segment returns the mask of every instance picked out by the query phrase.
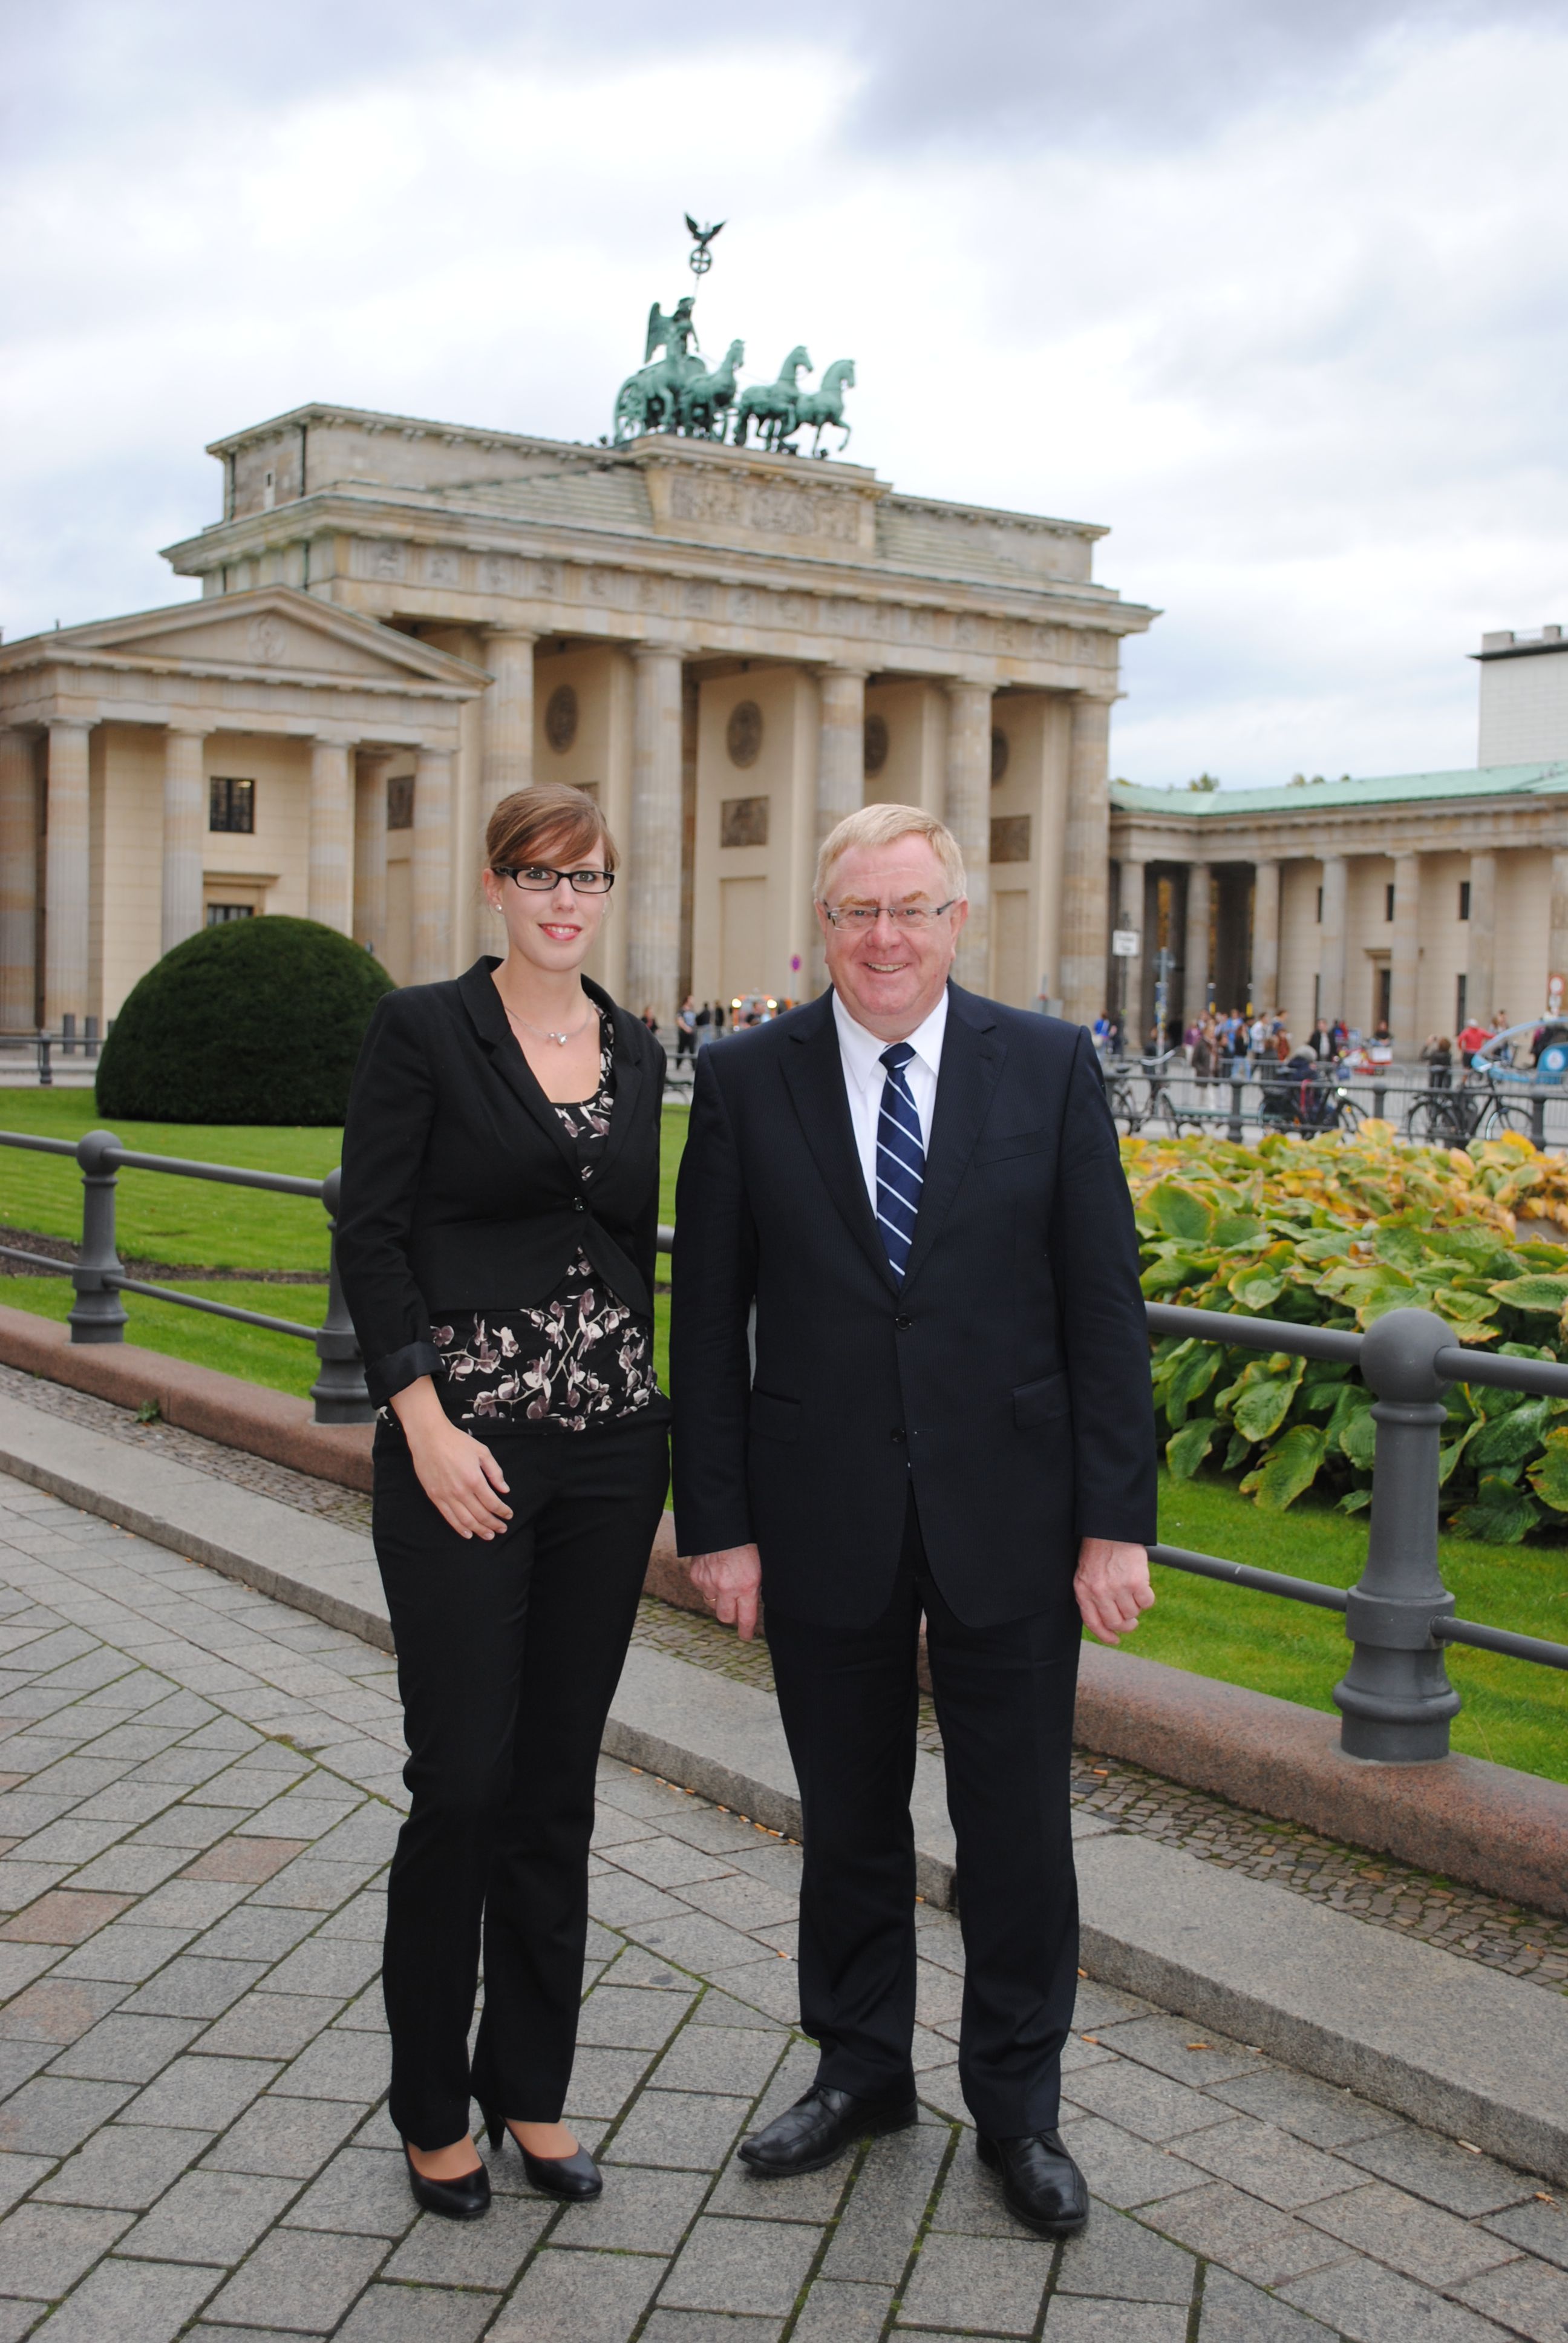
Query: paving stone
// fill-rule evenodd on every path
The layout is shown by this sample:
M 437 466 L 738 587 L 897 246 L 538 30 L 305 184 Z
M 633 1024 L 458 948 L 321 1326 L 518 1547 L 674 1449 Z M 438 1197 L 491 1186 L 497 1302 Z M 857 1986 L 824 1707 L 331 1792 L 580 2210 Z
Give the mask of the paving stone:
M 384 2240 L 291 2229 L 272 2231 L 208 2306 L 208 2315 L 216 2324 L 266 2325 L 291 2332 L 322 2333 L 333 2328 L 376 2271 L 387 2251 Z
M 720 2172 L 707 2203 L 706 2211 L 746 2220 L 801 2223 L 819 2226 L 833 2218 L 839 2207 L 853 2165 L 855 2149 L 849 2147 L 832 2165 L 815 2173 L 779 2181 L 757 2178 L 739 2158 L 732 2158 Z
M 149 1809 L 142 1828 L 136 1833 L 133 1843 L 199 1850 L 208 1848 L 236 1823 L 245 1818 L 242 1810 L 188 1805 L 182 1802 L 167 1805 L 167 1790 L 160 1785 L 140 1785 L 140 1794 Z M 137 1785 L 121 1785 L 116 1793 L 104 1793 L 104 1797 L 136 1795 Z M 201 1876 L 193 1864 L 188 1865 L 186 1876 Z
M 129 1896 L 145 1896 L 168 1879 L 180 1866 L 184 1859 L 182 1851 L 146 1845 L 115 1845 L 76 1872 L 73 1884 L 85 1890 L 106 1891 Z
M 749 2109 L 747 2099 L 648 2088 L 643 2091 L 617 2131 L 608 2151 L 614 2162 L 711 2170 L 724 2158 L 747 2123 Z
M 694 1880 L 679 1887 L 680 1900 L 726 1926 L 746 1932 L 773 1927 L 786 1922 L 792 1939 L 797 1919 L 797 1892 L 794 1884 L 781 1881 L 777 1885 L 745 1874 Z
M 106 2337 L 122 2338 L 122 2343 L 171 2343 L 212 2288 L 218 2273 L 209 2268 L 108 2258 L 98 2265 L 55 2312 L 49 2323 L 49 2343 L 105 2343 Z
M 1515 2250 L 1493 2235 L 1381 2181 L 1305 2207 L 1303 2217 L 1312 2226 L 1432 2287 L 1443 2288 L 1509 2258 Z
M 671 1994 L 646 1988 L 622 1988 L 613 1985 L 598 1986 L 584 2003 L 578 2030 L 578 2042 L 590 2046 L 654 2050 L 661 2047 L 685 2015 L 685 2004 Z
M 961 2134 L 931 2217 L 932 2230 L 1027 2239 L 1035 2235 L 1013 2216 L 1005 2204 L 999 2177 L 981 2165 L 976 2153 L 973 2133 Z M 949 2135 L 945 2127 L 930 2135 L 945 2147 Z M 898 2137 L 905 2140 L 917 2135 L 904 2134 Z
M 759 2022 L 759 2013 L 789 2029 L 798 2026 L 799 2015 L 798 1981 L 795 1964 L 774 1957 L 724 1971 L 723 1988 L 725 1995 L 743 2006 L 744 2015 L 739 2022 L 754 2027 Z M 695 2023 L 731 2022 L 717 2016 L 704 2016 L 699 2012 Z
M 1214 2084 L 1248 2076 L 1258 2063 L 1255 2054 L 1221 2035 L 1207 2031 L 1190 2020 L 1161 2013 L 1111 2026 L 1079 2028 L 1079 2032 L 1095 2032 L 1104 2046 L 1197 2089 L 1207 2089 Z
M 385 1891 L 370 1888 L 355 1895 L 348 1903 L 319 1923 L 317 1933 L 324 1938 L 347 1937 L 379 1945 L 385 1935 L 387 1900 Z
M 268 1906 L 315 1914 L 333 1913 L 357 1894 L 380 1867 L 367 1863 L 330 1862 L 307 1855 L 297 1859 L 264 1885 L 252 1890 L 252 1899 L 258 1906 Z
M 1521 2258 L 1450 2288 L 1454 2298 L 1534 2343 L 1560 2343 L 1568 2333 L 1568 2275 L 1546 2263 Z
M 822 2266 L 824 2278 L 900 2285 L 951 2137 L 935 2127 L 918 2127 L 871 2141 L 848 2196 Z
M 87 2031 L 109 2010 L 125 2001 L 128 1988 L 112 1984 L 51 1978 L 30 1985 L 0 2012 L 0 2038 L 29 2039 L 67 2045 Z
M 892 2286 L 839 2282 L 823 2276 L 813 2283 L 791 2332 L 791 2343 L 879 2343 L 893 2300 Z
M 0 2040 L 0 2098 L 8 2096 L 43 2068 L 51 2065 L 55 2056 L 54 2046 L 45 2043 L 18 2040 Z
M 306 1841 L 292 1839 L 225 1837 L 186 1866 L 186 1876 L 196 1878 L 258 1885 L 270 1879 L 280 1869 L 305 1851 Z
M 210 2131 L 109 2124 L 99 2130 L 36 2191 L 41 2200 L 142 2210 L 154 2202 L 211 2141 Z
M 538 2256 L 488 2332 L 487 2343 L 626 2343 L 664 2274 L 663 2262 L 640 2256 L 548 2249 Z
M 341 2010 L 334 2021 L 339 2029 L 376 2032 L 386 2036 L 389 2031 L 380 1984 L 378 1978 Z
M 1559 2202 L 1533 2201 L 1507 2209 L 1485 2221 L 1483 2226 L 1513 2244 L 1554 2264 L 1558 2268 L 1568 2269 L 1568 2213 Z
M 932 2231 L 922 2247 L 900 2316 L 900 2324 L 978 2329 L 990 2334 L 1027 2336 L 1033 2331 L 1053 2258 L 1053 2247 L 1044 2240 L 963 2236 Z
M 1452 2212 L 1468 2217 L 1499 2211 L 1509 2205 L 1529 2200 L 1545 2186 L 1539 2177 L 1510 2168 L 1483 2155 L 1474 2155 L 1432 2132 L 1402 2125 L 1346 2148 L 1346 2160 Z
M 7 2001 L 18 1995 L 45 1970 L 55 1966 L 57 1958 L 55 1947 L 7 1944 L 0 1946 L 0 2001 Z M 82 1956 L 75 1954 L 66 1957 L 74 1961 Z
M 589 1909 L 593 1917 L 607 1926 L 620 1931 L 634 1922 L 661 1919 L 675 1921 L 689 1916 L 686 1907 L 666 1893 L 624 1871 L 611 1867 L 596 1874 L 589 1882 Z
M 307 1936 L 317 1924 L 314 1915 L 246 1901 L 239 1908 L 230 1911 L 206 1932 L 193 1950 L 195 1956 L 272 1964 L 282 1959 Z
M 699 2220 L 671 2268 L 660 2296 L 661 2306 L 787 2317 L 803 2283 L 819 2241 L 820 2232 L 813 2227 L 785 2222 L 759 2222 L 706 2216 Z
M 286 2225 L 397 2238 L 406 2234 L 417 2216 L 402 2155 L 349 2146 L 336 2155 L 287 2214 Z
M 661 1889 L 677 1889 L 693 1883 L 731 1876 L 731 1866 L 721 1858 L 692 1845 L 689 1841 L 648 1832 L 647 1825 L 620 1817 L 618 1827 L 626 1836 L 614 1847 L 613 1866 Z M 592 1845 L 598 1853 L 606 1850 L 606 1833 L 597 1826 Z M 617 1825 L 611 1824 L 609 1835 L 613 1837 Z
M 1066 2097 L 1072 2106 L 1106 2117 L 1138 2136 L 1159 2143 L 1214 2125 L 1222 2116 L 1215 2102 L 1181 2083 L 1127 2062 L 1110 2066 L 1097 2066 L 1073 2076 Z
M 176 2060 L 126 2108 L 126 2121 L 147 2124 L 188 2124 L 215 2131 L 224 2129 L 279 2073 L 276 2061 L 208 2056 L 187 2052 Z
M 1191 2300 L 1197 2268 L 1196 2258 L 1111 2207 L 1093 2207 L 1087 2230 L 1065 2240 L 1057 2278 L 1057 2293 L 1109 2299 L 1186 2305 Z
M 1326 2330 L 1319 2324 L 1225 2269 L 1211 2268 L 1205 2276 L 1198 2343 L 1327 2343 Z
M 119 2245 L 122 2255 L 183 2263 L 230 2266 L 238 2261 L 279 2216 L 294 2190 L 294 2183 L 254 2176 L 188 2170 Z
M 589 2247 L 620 2253 L 673 2255 L 703 2201 L 709 2185 L 706 2174 L 639 2167 L 616 2167 L 607 2177 L 605 2194 L 592 2203 L 568 2207 L 561 2214 L 552 2241 L 554 2245 Z
M 1313 2316 L 1350 2343 L 1500 2343 L 1495 2324 L 1369 2260 L 1356 2257 L 1279 2288 L 1282 2298 Z
M 777 2343 L 783 2332 L 783 2321 L 774 2318 L 668 2309 L 657 2307 L 641 2332 L 641 2343 Z
M 100 1930 L 96 1936 L 67 1956 L 55 1971 L 62 1976 L 80 1976 L 129 1984 L 141 1984 L 177 1955 L 189 1941 L 194 1930 L 144 1928 L 130 1921 L 116 1921 Z
M 503 2290 L 509 2286 L 553 2217 L 556 2201 L 538 2197 L 493 2197 L 489 2212 L 475 2224 L 456 2223 L 425 2212 L 381 2272 L 384 2278 L 412 2281 L 424 2285 L 459 2285 Z
M 20 2338 L 35 2328 L 42 2315 L 40 2308 L 36 2301 L 0 2299 L 0 2343 L 20 2343 Z
M 1214 2086 L 1213 2096 L 1229 2106 L 1291 2133 L 1327 2151 L 1400 2127 L 1401 2118 L 1342 2088 L 1270 2066 L 1233 2081 Z
M 460 2293 L 443 2289 L 378 2284 L 368 2289 L 337 2331 L 337 2343 L 470 2343 L 484 2330 L 499 2298 L 489 2293 Z
M 273 2087 L 276 2096 L 352 2100 L 363 2107 L 380 2098 L 388 2087 L 390 2063 L 387 2041 L 377 2033 L 332 2028 L 318 2035 L 280 2076 Z
M 631 1921 L 625 1924 L 628 1937 L 665 1959 L 704 1976 L 722 1975 L 754 1964 L 759 1948 L 756 1939 L 700 1915 L 688 1912 L 681 1917 Z M 776 1954 L 781 1966 L 786 1965 L 783 1957 Z
M 175 1957 L 123 2006 L 129 2015 L 166 2015 L 198 2018 L 216 2018 L 266 1973 L 265 1962 L 213 1959 L 194 1953 Z
M 306 2178 L 312 2177 L 340 2145 L 357 2120 L 358 2111 L 351 2103 L 282 2099 L 265 2096 L 256 2100 L 204 2159 L 205 2167 Z
M 141 2084 L 149 2081 L 201 2030 L 199 2021 L 111 2014 L 53 2059 L 50 2073 L 82 2078 Z
M 1224 2183 L 1215 2182 L 1151 2206 L 1143 2217 L 1154 2228 L 1261 2287 L 1274 2287 L 1345 2258 L 1343 2247 L 1334 2237 Z
M 1171 2306 L 1090 2300 L 1058 2295 L 1050 2304 L 1044 2331 L 1049 2343 L 1186 2343 L 1189 2320 L 1187 2311 Z
M 137 1917 L 146 1925 L 195 1928 L 210 1932 L 245 1895 L 244 1888 L 219 1883 L 191 1881 L 181 1876 L 166 1880 L 142 1899 Z M 204 1951 L 209 1948 L 198 1942 L 192 1950 Z
M 1181 2152 L 1185 2159 L 1282 2209 L 1296 2209 L 1344 2191 L 1346 2167 L 1342 2163 L 1271 2127 L 1247 2117 L 1238 2117 L 1181 2138 Z
M 126 1910 L 134 1899 L 132 1895 L 82 1892 L 74 1888 L 55 1890 L 14 1915 L 0 1926 L 0 1940 L 73 1946 L 81 1944 Z
M 25 2084 L 0 2107 L 0 2148 L 55 2157 L 66 2156 L 101 2125 L 106 2124 L 134 2095 L 133 2086 L 40 2076 Z
M 574 2112 L 608 2118 L 618 2115 L 648 2067 L 649 2053 L 578 2046 L 574 2063 L 566 2103 Z
M 379 1971 L 379 1948 L 353 1940 L 327 1940 L 316 1936 L 303 1943 L 267 1976 L 265 1990 L 293 1994 L 349 1996 L 358 1992 Z
M 0 2222 L 0 2287 L 5 2294 L 49 2301 L 62 2297 L 109 2248 L 129 2225 L 131 2217 L 122 2212 L 30 2204 L 20 2207 Z
M 1121 2209 L 1153 2204 L 1197 2187 L 1205 2177 L 1175 2148 L 1161 2148 L 1139 2138 L 1104 2117 L 1066 2114 L 1059 2129 L 1065 2146 L 1084 2172 L 1093 2196 Z

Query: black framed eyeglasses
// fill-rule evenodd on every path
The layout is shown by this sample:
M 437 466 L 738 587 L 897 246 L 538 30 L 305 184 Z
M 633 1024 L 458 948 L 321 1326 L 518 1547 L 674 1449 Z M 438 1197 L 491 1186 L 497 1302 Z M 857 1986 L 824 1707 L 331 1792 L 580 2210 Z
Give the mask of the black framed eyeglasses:
M 553 892 L 563 880 L 568 881 L 576 893 L 594 895 L 607 894 L 613 887 L 616 873 L 608 870 L 588 868 L 568 870 L 535 864 L 520 866 L 493 866 L 494 875 L 501 879 L 510 879 L 524 891 Z

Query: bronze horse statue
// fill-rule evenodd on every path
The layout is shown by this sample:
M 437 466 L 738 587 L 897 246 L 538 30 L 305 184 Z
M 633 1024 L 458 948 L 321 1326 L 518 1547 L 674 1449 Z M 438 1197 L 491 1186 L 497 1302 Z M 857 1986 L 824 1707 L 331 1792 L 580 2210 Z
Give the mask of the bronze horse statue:
M 728 412 L 735 397 L 737 367 L 744 361 L 745 347 L 741 339 L 731 340 L 723 362 L 712 371 L 702 373 L 685 383 L 678 396 L 678 411 L 680 427 L 690 435 L 723 440 L 728 421 Z
M 802 393 L 797 400 L 795 430 L 814 427 L 812 456 L 819 455 L 822 432 L 829 425 L 838 427 L 843 432 L 838 453 L 841 456 L 850 438 L 850 427 L 843 421 L 843 393 L 846 387 L 854 387 L 856 377 L 853 359 L 833 361 L 824 373 L 819 388 Z
M 745 446 L 750 423 L 757 421 L 760 443 L 769 452 L 777 452 L 782 441 L 797 428 L 800 397 L 797 379 L 801 369 L 809 370 L 812 363 L 804 345 L 797 345 L 784 360 L 778 380 L 771 385 L 748 387 L 736 404 L 733 445 Z

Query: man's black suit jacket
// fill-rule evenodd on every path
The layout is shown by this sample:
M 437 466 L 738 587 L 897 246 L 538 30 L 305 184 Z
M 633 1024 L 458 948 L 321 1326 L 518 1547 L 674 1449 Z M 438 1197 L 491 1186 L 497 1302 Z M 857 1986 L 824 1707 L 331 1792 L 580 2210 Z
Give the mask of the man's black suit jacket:
M 498 961 L 485 955 L 459 979 L 389 991 L 377 1003 L 357 1065 L 345 1131 L 337 1258 L 376 1404 L 440 1365 L 430 1334 L 433 1311 L 517 1307 L 539 1303 L 558 1286 L 579 1249 L 608 1285 L 634 1311 L 649 1315 L 656 1254 L 663 1049 L 635 1017 L 585 979 L 585 991 L 612 1019 L 615 1101 L 608 1140 L 590 1192 L 585 1192 L 575 1146 L 518 1047 L 492 977 Z
M 1083 1028 L 996 1004 L 951 985 L 917 1231 L 901 1287 L 887 1262 L 854 1141 L 830 995 L 700 1053 L 678 1196 L 671 1357 L 678 1541 L 684 1554 L 759 1544 L 766 1604 L 809 1623 L 869 1625 L 891 1600 L 911 1478 L 929 1564 L 958 1617 L 976 1628 L 1059 1609 L 1068 1630 L 1078 1542 L 1084 1534 L 1147 1544 L 1156 1538 L 1154 1439 L 1148 1341 L 1131 1202 L 1091 1040 Z M 755 1300 L 755 1374 L 747 1338 Z

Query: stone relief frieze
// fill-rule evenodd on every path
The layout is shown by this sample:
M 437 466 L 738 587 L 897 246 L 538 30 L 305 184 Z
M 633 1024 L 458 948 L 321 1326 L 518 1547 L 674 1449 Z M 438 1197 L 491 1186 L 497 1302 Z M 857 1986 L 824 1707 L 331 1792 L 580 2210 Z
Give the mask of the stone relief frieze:
M 425 573 L 427 582 L 436 587 L 456 587 L 459 581 L 459 563 L 457 556 L 451 551 L 438 550 L 428 553 L 426 558 Z
M 406 548 L 402 544 L 389 541 L 380 541 L 372 548 L 370 558 L 370 570 L 373 577 L 384 579 L 401 579 L 405 574 Z
M 518 565 L 510 556 L 488 555 L 482 558 L 479 564 L 479 581 L 482 591 L 497 593 L 517 590 Z
M 856 543 L 859 536 L 859 500 L 852 496 L 791 485 L 678 475 L 671 483 L 669 509 L 672 519 L 759 532 L 819 538 Z

